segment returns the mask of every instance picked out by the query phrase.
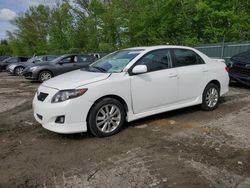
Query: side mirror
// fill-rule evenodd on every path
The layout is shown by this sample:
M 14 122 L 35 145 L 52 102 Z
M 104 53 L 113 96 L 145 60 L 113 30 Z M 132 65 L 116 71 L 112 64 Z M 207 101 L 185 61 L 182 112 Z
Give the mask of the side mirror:
M 132 73 L 135 74 L 140 74 L 148 72 L 147 71 L 147 66 L 145 65 L 137 65 L 132 69 Z

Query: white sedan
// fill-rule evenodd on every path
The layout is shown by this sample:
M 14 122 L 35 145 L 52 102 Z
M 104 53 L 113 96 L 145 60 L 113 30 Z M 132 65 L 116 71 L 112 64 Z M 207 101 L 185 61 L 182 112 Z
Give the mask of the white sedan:
M 220 97 L 228 91 L 229 78 L 226 65 L 222 62 L 213 60 L 197 50 L 189 47 L 177 46 L 154 46 L 152 47 L 140 47 L 121 50 L 108 55 L 92 64 L 86 69 L 77 70 L 58 76 L 43 83 L 39 88 L 33 100 L 34 118 L 45 128 L 51 131 L 59 133 L 74 133 L 90 131 L 94 135 L 100 137 L 110 136 L 120 131 L 126 120 L 128 122 L 148 116 L 172 110 L 200 104 L 202 109 L 207 110 L 213 110 L 218 106 Z

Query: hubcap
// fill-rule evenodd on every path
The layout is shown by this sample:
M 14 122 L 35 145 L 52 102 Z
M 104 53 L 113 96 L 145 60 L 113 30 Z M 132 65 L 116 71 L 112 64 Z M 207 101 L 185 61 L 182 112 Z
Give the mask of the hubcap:
M 19 67 L 18 69 L 17 67 L 16 73 L 18 76 L 22 75 L 23 69 L 24 68 Z
M 101 131 L 105 133 L 109 133 L 114 131 L 119 125 L 121 120 L 121 114 L 120 110 L 116 105 L 112 104 L 108 104 L 100 108 L 96 116 L 96 122 L 97 128 Z
M 44 72 L 46 73 L 42 73 L 41 77 L 41 81 L 45 81 L 51 78 L 52 77 L 50 73 Z
M 206 98 L 206 102 L 207 106 L 211 108 L 215 107 L 218 102 L 219 95 L 217 89 L 213 88 L 211 88 L 207 91 Z

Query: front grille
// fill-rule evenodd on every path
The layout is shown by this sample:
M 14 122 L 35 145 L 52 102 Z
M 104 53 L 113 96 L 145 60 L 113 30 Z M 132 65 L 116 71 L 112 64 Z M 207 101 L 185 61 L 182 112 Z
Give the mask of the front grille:
M 48 95 L 49 94 L 41 92 L 37 95 L 37 99 L 40 101 L 44 101 Z
M 37 116 L 41 121 L 43 118 L 43 116 L 39 114 L 37 114 Z

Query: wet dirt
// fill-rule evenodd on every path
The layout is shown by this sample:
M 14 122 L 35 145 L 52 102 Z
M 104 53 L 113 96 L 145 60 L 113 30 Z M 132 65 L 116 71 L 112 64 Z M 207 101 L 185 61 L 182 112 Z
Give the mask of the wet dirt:
M 0 188 L 11 187 L 57 187 L 122 187 L 126 188 L 133 187 L 220 187 L 233 187 L 246 188 L 250 187 L 250 89 L 236 84 L 230 87 L 230 92 L 223 97 L 219 108 L 211 112 L 202 111 L 196 106 L 160 114 L 126 124 L 124 130 L 119 134 L 106 138 L 96 138 L 87 133 L 68 135 L 62 135 L 50 132 L 44 129 L 33 119 L 31 101 L 39 84 L 35 83 L 13 76 L 9 76 L 5 73 L 0 73 L 0 184 Z

